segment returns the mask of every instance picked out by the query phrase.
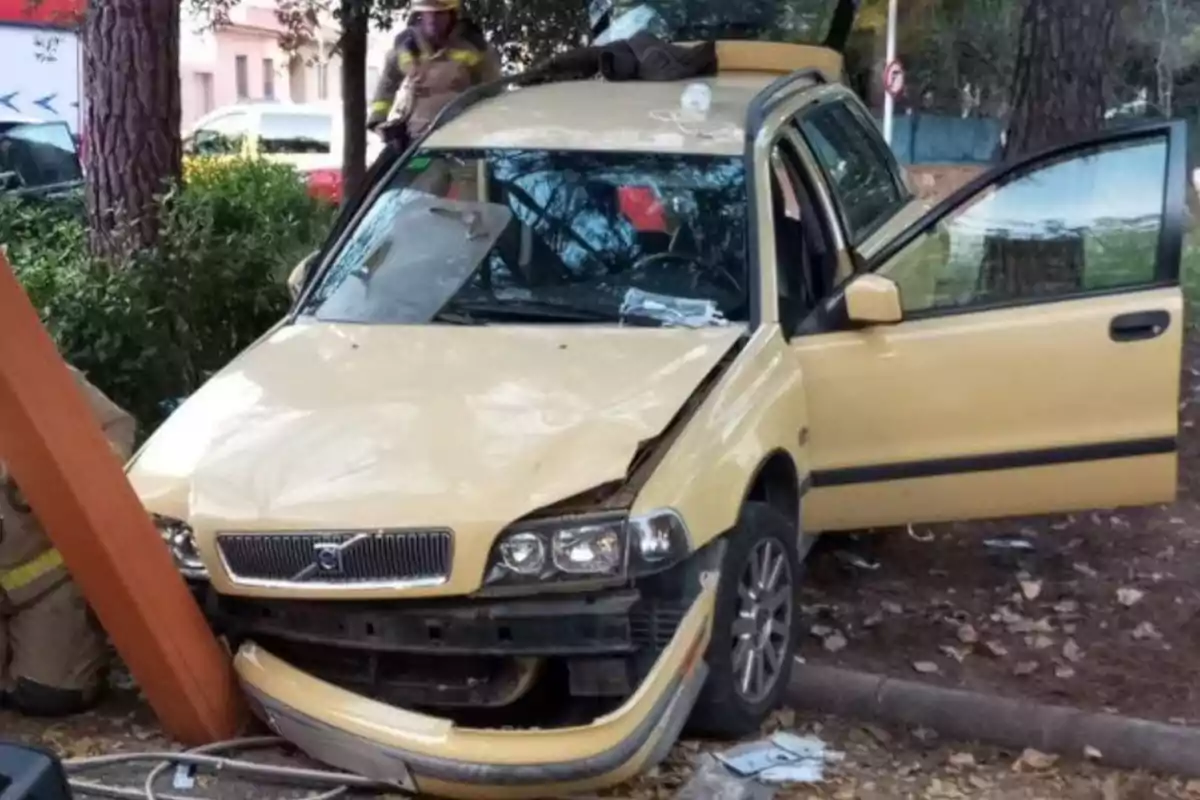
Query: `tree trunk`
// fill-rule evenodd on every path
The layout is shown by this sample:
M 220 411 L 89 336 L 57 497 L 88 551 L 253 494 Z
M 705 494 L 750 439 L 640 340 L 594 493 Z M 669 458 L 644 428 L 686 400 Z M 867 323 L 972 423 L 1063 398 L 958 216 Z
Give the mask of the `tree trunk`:
M 180 30 L 180 3 L 176 0 L 89 0 L 84 26 L 85 144 L 87 154 L 86 195 L 93 250 L 97 255 L 116 257 L 154 244 L 158 233 L 157 200 L 169 182 L 181 174 L 179 38 Z
M 1025 0 L 1019 31 L 1018 51 L 1011 98 L 1012 108 L 1003 155 L 1006 160 L 1098 132 L 1103 128 L 1106 105 L 1106 86 L 1115 33 L 1119 0 Z
M 367 4 L 353 0 L 342 0 L 340 18 L 343 30 L 341 40 L 341 72 L 344 139 L 343 150 L 343 202 L 347 202 L 361 186 L 366 170 L 367 130 L 367 89 L 366 82 L 369 22 Z

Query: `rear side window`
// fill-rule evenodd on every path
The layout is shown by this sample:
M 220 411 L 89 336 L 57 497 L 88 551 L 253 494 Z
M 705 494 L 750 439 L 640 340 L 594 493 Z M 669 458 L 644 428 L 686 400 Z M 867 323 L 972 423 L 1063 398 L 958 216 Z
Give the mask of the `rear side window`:
M 797 125 L 822 167 L 839 206 L 847 234 L 852 244 L 861 243 L 901 208 L 909 199 L 907 190 L 901 182 L 886 144 L 866 115 L 857 113 L 842 101 L 818 106 L 798 119 Z
M 331 115 L 266 112 L 261 116 L 260 153 L 283 155 L 298 154 L 331 154 L 333 120 Z

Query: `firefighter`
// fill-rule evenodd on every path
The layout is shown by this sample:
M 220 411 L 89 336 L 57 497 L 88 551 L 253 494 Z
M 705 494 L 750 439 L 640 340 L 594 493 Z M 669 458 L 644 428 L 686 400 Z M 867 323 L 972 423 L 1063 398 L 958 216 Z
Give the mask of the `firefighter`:
M 402 87 L 405 93 L 398 120 L 386 126 L 394 136 L 393 145 L 403 151 L 412 139 L 421 135 L 442 109 L 457 96 L 471 87 L 500 78 L 500 61 L 497 53 L 487 42 L 479 28 L 462 13 L 461 0 L 413 0 L 409 26 L 395 37 L 375 92 L 367 127 L 373 131 L 387 121 Z
M 107 679 L 107 641 L 86 602 L 5 466 L 0 462 L 0 691 L 0 703 L 30 716 L 53 717 L 83 712 L 96 705 Z M 115 454 L 124 462 L 131 456 L 136 430 L 135 419 L 96 388 L 78 370 L 70 369 Z

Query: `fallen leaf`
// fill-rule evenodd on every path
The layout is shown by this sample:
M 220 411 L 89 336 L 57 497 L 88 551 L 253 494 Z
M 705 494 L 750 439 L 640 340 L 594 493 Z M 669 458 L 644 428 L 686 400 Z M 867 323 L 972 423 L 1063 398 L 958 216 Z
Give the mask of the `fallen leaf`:
M 835 632 L 833 628 L 823 625 L 815 625 L 810 628 L 810 632 L 814 637 L 823 639 L 831 635 Z
M 1026 641 L 1028 646 L 1036 650 L 1044 650 L 1052 647 L 1055 643 L 1053 639 L 1043 634 L 1039 634 L 1035 636 L 1027 637 Z
M 1064 600 L 1054 605 L 1055 612 L 1062 614 L 1073 614 L 1078 612 L 1079 608 L 1079 603 L 1074 600 Z
M 1026 661 L 1016 664 L 1013 671 L 1016 676 L 1026 676 L 1035 672 L 1038 668 L 1038 663 L 1031 661 Z
M 1084 757 L 1088 759 L 1097 760 L 1102 759 L 1102 754 L 1100 750 L 1092 746 L 1089 745 L 1084 747 Z
M 882 623 L 883 619 L 883 615 L 880 611 L 870 615 L 863 620 L 862 627 L 868 629 L 876 627 Z
M 1064 644 L 1062 650 L 1062 654 L 1065 659 L 1073 663 L 1078 663 L 1082 661 L 1084 657 L 1084 652 L 1074 639 L 1068 639 Z
M 1009 653 L 1008 649 L 1002 644 L 996 641 L 988 641 L 984 643 L 985 649 L 992 655 L 996 657 L 1003 657 L 1008 655 Z
M 914 670 L 922 674 L 937 674 L 940 670 L 936 663 L 928 661 L 919 661 L 912 664 Z
M 1117 598 L 1119 603 L 1127 608 L 1135 605 L 1143 599 L 1145 595 L 1144 592 L 1135 588 L 1122 587 L 1117 590 Z
M 976 761 L 974 757 L 971 753 L 961 752 L 957 752 L 950 755 L 948 761 L 950 765 L 958 767 L 972 767 L 976 766 Z
M 987 779 L 977 775 L 973 775 L 968 778 L 968 782 L 975 788 L 983 790 L 988 790 L 994 787 L 993 782 Z
M 961 664 L 970 653 L 969 649 L 965 648 L 959 648 L 947 645 L 944 645 L 938 648 L 944 654 Z
M 847 639 L 839 632 L 835 631 L 825 638 L 823 642 L 823 646 L 825 650 L 835 653 L 845 649 L 848 644 Z
M 1043 585 L 1041 581 L 1033 580 L 1022 580 L 1020 583 L 1021 591 L 1026 599 L 1032 601 L 1037 599 L 1041 593 Z
M 1152 623 L 1148 621 L 1144 621 L 1133 630 L 1132 635 L 1135 640 L 1145 640 L 1149 639 L 1158 640 L 1163 638 L 1161 634 Z
M 1027 748 L 1022 753 L 1013 766 L 1014 771 L 1021 771 L 1022 769 L 1045 770 L 1049 769 L 1055 765 L 1059 759 L 1058 755 L 1047 754 L 1032 748 Z
M 991 616 L 994 621 L 1003 622 L 1010 625 L 1026 621 L 1026 618 L 1014 611 L 1005 604 L 997 608 L 996 613 Z
M 873 724 L 862 725 L 862 729 L 878 742 L 884 745 L 890 744 L 893 738 L 891 734 L 881 727 Z
M 1094 578 L 1098 577 L 1098 572 L 1086 564 L 1082 563 L 1074 563 L 1073 568 L 1075 571 L 1087 577 Z
M 1060 666 L 1055 669 L 1055 676 L 1060 679 L 1069 679 L 1075 677 L 1076 672 L 1073 668 L 1066 666 Z
M 979 641 L 979 635 L 975 628 L 969 624 L 964 624 L 957 629 L 957 637 L 961 643 L 972 644 Z
M 880 608 L 885 612 L 895 615 L 903 614 L 903 607 L 898 603 L 891 601 L 882 601 L 880 604 Z

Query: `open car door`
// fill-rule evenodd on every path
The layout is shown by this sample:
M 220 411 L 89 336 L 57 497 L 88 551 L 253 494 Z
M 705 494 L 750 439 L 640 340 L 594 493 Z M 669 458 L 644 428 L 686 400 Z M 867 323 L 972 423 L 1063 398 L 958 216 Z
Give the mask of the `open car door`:
M 1170 502 L 1176 490 L 1179 385 L 1184 327 L 1184 301 L 1179 282 L 1187 179 L 1186 124 L 1167 122 L 1126 129 L 1040 154 L 990 172 L 945 200 L 886 244 L 822 307 L 818 329 L 792 339 L 809 395 L 812 490 L 806 499 L 805 523 L 819 531 Z

